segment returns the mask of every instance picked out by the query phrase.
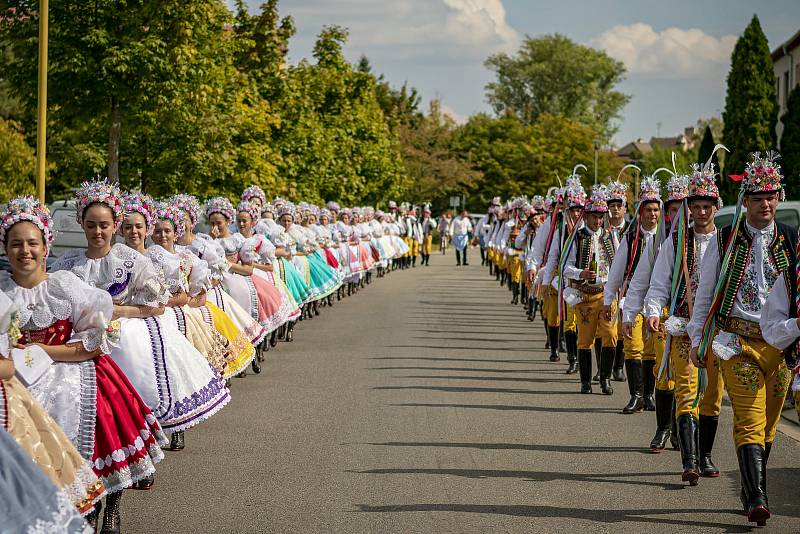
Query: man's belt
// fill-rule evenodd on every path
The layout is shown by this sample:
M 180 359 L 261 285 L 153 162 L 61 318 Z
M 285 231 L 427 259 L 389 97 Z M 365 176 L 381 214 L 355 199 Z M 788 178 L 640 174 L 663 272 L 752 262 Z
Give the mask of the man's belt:
M 603 292 L 604 290 L 603 286 L 599 286 L 591 285 L 585 282 L 579 282 L 574 280 L 570 280 L 569 286 L 582 292 L 589 295 L 593 295 L 598 294 Z
M 747 337 L 764 340 L 761 330 L 760 324 L 755 322 L 735 317 L 729 317 L 720 322 L 720 328 L 725 331 Z

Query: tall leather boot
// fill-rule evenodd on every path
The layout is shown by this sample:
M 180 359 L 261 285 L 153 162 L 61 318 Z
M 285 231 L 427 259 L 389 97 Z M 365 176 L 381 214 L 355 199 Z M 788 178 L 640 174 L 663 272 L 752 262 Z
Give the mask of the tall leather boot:
M 558 353 L 559 337 L 559 327 L 550 326 L 548 329 L 548 334 L 551 354 L 550 355 L 550 362 L 556 362 L 560 361 L 560 357 Z
M 591 374 L 592 356 L 590 349 L 580 349 L 577 356 L 580 373 L 581 385 L 581 394 L 591 394 L 592 392 Z
M 628 403 L 622 410 L 622 414 L 631 414 L 643 411 L 642 384 L 642 362 L 639 360 L 625 360 L 625 364 L 627 375 L 630 395 L 630 399 Z
M 698 422 L 692 414 L 684 414 L 677 418 L 678 436 L 680 447 L 683 473 L 681 477 L 683 482 L 689 482 L 689 486 L 697 486 L 700 474 L 698 468 Z
M 592 381 L 596 383 L 600 382 L 601 357 L 602 351 L 602 340 L 599 338 L 595 338 L 594 345 L 594 353 L 597 372 L 592 376 Z
M 739 463 L 742 487 L 743 508 L 748 517 L 748 521 L 757 523 L 758 526 L 764 526 L 771 515 L 769 510 L 765 491 L 766 485 L 766 470 L 765 449 L 759 444 L 748 444 L 740 446 L 737 450 L 737 458 Z
M 564 335 L 568 358 L 578 359 L 577 334 L 576 332 L 568 331 Z M 589 373 L 591 373 L 591 359 L 590 364 Z
M 614 347 L 607 347 L 605 348 L 601 348 L 600 369 L 600 376 L 599 380 L 601 391 L 604 395 L 613 395 L 614 390 L 611 385 L 611 376 L 614 360 Z
M 501 287 L 505 285 L 506 285 L 506 277 L 507 275 L 505 271 L 501 269 L 500 274 L 500 278 L 499 282 Z
M 644 411 L 655 411 L 656 407 L 654 399 L 655 379 L 654 369 L 655 367 L 655 360 L 643 360 L 642 365 L 643 365 L 642 372 L 643 395 Z
M 720 472 L 713 462 L 711 456 L 718 425 L 718 416 L 707 416 L 700 414 L 699 419 L 699 472 L 702 477 L 720 477 Z
M 558 352 L 561 353 L 566 353 L 567 351 L 565 340 L 564 332 L 563 323 L 561 323 L 559 332 L 558 347 Z
M 622 340 L 618 340 L 615 352 L 615 356 L 612 376 L 614 381 L 624 382 L 626 380 L 625 375 L 623 371 L 624 363 L 624 349 L 623 351 L 624 343 Z
M 544 324 L 546 336 L 545 349 L 550 349 L 551 347 L 549 331 L 547 319 L 544 319 Z M 557 342 L 556 345 L 554 346 L 557 346 Z
M 501 273 L 500 269 L 495 265 L 494 268 L 495 275 L 495 279 L 496 281 L 500 281 Z
M 518 305 L 519 303 L 519 289 L 518 285 L 514 284 L 513 284 L 511 289 L 512 293 L 512 299 L 511 304 L 514 305 Z
M 672 449 L 676 451 L 680 451 L 680 446 L 678 436 L 677 422 L 675 409 L 674 394 L 674 389 L 671 395 L 673 395 L 673 399 L 670 417 L 671 425 L 670 438 L 670 442 Z
M 102 529 L 100 530 L 100 534 L 120 534 L 120 503 L 122 495 L 122 491 L 118 491 L 107 495 L 106 500 Z
M 663 452 L 670 435 L 671 429 L 671 421 L 673 397 L 673 392 L 655 389 L 655 406 L 657 429 L 650 445 L 651 452 L 656 453 Z

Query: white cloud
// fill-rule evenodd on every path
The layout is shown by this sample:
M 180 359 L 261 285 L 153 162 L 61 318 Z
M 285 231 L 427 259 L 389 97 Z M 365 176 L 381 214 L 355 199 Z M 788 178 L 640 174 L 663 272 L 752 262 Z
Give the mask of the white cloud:
M 652 26 L 644 23 L 636 23 L 629 25 L 618 25 L 596 37 L 590 44 L 606 51 L 611 56 L 623 62 L 631 74 L 641 73 L 666 78 L 719 78 L 721 73 L 726 72 L 730 61 L 730 56 L 736 41 L 736 36 L 725 36 L 718 38 L 708 35 L 699 29 L 691 29 L 669 28 L 661 32 L 655 31 Z

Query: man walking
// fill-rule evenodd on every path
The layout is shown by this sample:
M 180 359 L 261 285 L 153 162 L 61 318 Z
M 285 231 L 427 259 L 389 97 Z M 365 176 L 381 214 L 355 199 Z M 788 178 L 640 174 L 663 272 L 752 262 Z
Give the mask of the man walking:
M 465 207 L 460 214 L 452 222 L 450 233 L 452 236 L 452 241 L 456 254 L 457 266 L 467 266 L 467 251 L 473 230 L 472 222 Z

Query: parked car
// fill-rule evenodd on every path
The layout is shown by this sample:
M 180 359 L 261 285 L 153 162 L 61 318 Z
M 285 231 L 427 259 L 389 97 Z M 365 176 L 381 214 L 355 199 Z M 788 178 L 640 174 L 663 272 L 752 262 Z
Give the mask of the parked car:
M 800 201 L 786 201 L 779 204 L 776 214 L 776 220 L 796 228 L 800 226 Z M 715 217 L 715 224 L 718 229 L 732 224 L 733 218 L 735 211 L 735 204 L 729 206 L 725 206 L 718 211 Z
M 62 200 L 52 203 L 49 207 L 53 221 L 53 225 L 55 236 L 50 252 L 51 257 L 58 257 L 68 250 L 79 248 L 80 249 L 86 248 L 86 241 L 83 230 L 76 220 L 76 204 L 75 200 Z

